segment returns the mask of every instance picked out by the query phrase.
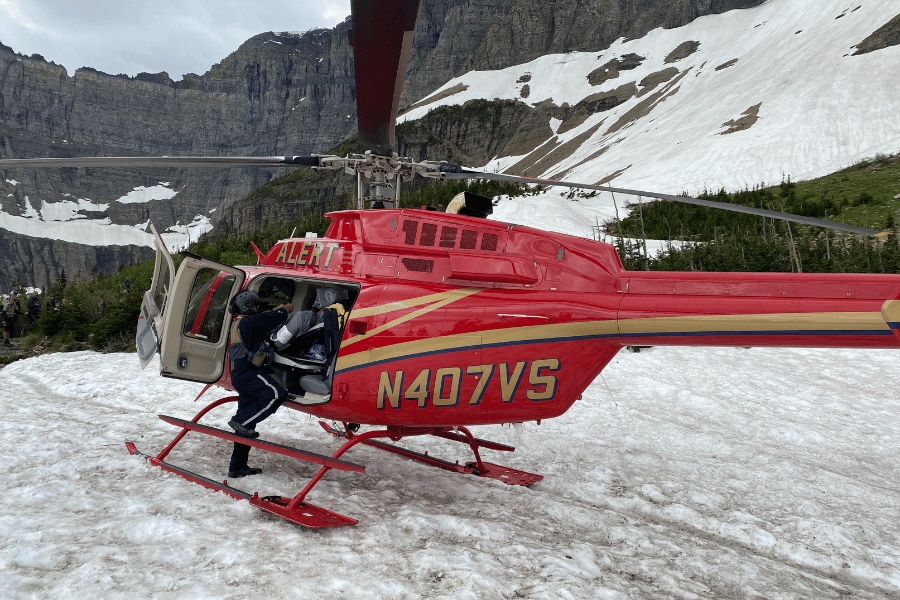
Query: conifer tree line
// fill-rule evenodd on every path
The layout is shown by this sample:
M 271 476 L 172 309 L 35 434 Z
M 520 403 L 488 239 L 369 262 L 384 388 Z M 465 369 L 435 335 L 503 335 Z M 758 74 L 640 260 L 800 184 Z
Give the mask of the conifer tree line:
M 0 364 L 19 359 L 23 354 L 50 351 L 96 350 L 101 351 L 129 351 L 135 349 L 134 334 L 143 294 L 150 286 L 153 273 L 153 260 L 136 265 L 122 266 L 116 274 L 95 273 L 88 275 L 80 273 L 70 279 L 63 270 L 52 285 L 41 290 L 41 312 L 33 324 L 21 314 L 13 338 L 14 352 L 0 357 Z M 20 304 L 24 304 L 25 287 L 18 283 L 14 286 L 18 292 Z M 51 295 L 55 298 L 56 306 L 51 306 L 49 300 Z
M 729 195 L 723 189 L 715 194 L 703 193 L 699 198 L 833 220 L 840 214 L 843 221 L 884 231 L 877 236 L 862 236 L 751 215 L 668 201 L 641 202 L 630 206 L 628 217 L 610 220 L 602 225 L 603 234 L 612 237 L 624 266 L 630 270 L 861 273 L 900 273 L 900 246 L 894 212 L 896 201 L 878 200 L 866 189 L 853 196 L 798 194 L 798 185 L 788 180 L 773 188 L 758 188 Z M 668 244 L 654 255 L 646 253 L 643 239 L 667 240 Z
M 788 234 L 788 228 L 794 230 L 794 225 L 783 225 L 777 222 L 768 224 L 770 231 L 766 235 L 732 231 L 723 232 L 710 241 L 678 243 L 674 242 L 655 255 L 646 256 L 640 240 L 616 238 L 614 243 L 625 268 L 629 270 L 682 271 L 803 272 L 812 273 L 900 273 L 900 246 L 896 229 L 892 230 L 882 241 L 869 236 L 857 236 L 837 233 L 817 234 L 802 226 Z

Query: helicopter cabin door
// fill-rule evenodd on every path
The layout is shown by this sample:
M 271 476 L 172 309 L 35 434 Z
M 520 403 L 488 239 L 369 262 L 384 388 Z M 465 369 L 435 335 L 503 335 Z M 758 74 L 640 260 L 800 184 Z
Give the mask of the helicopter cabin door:
M 228 302 L 243 286 L 246 276 L 242 270 L 187 254 L 180 266 L 169 295 L 160 342 L 161 375 L 169 377 L 207 383 L 217 382 L 223 374 L 231 319 Z
M 159 336 L 158 332 L 162 331 L 168 294 L 172 287 L 175 273 L 173 261 L 161 237 L 151 221 L 150 226 L 156 249 L 156 256 L 153 279 L 149 290 L 144 293 L 136 334 L 136 345 L 142 370 L 147 366 L 159 349 Z

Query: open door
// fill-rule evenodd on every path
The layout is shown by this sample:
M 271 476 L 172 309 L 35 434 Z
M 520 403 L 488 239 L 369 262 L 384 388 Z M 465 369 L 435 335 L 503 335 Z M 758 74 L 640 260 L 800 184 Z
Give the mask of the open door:
M 229 305 L 230 298 L 240 291 L 247 276 L 242 270 L 188 254 L 180 266 L 167 299 L 159 343 L 160 351 L 161 375 L 205 383 L 212 383 L 218 381 L 224 370 L 230 324 L 232 320 Z
M 151 221 L 150 226 L 154 239 L 156 254 L 154 273 L 150 289 L 144 293 L 135 339 L 141 368 L 144 369 L 159 349 L 159 333 L 162 329 L 168 294 L 172 288 L 175 273 L 173 261 L 154 225 Z

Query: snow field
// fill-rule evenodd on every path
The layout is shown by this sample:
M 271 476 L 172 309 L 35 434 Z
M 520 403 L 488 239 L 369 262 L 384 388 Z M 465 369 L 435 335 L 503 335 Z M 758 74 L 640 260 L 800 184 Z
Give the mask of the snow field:
M 894 354 L 889 351 L 715 348 L 655 348 L 637 353 L 622 351 L 566 415 L 539 425 L 474 427 L 477 436 L 517 446 L 514 454 L 484 451 L 485 460 L 545 475 L 544 480 L 527 489 L 435 469 L 367 447 L 353 448 L 345 458 L 368 466 L 366 473 L 328 472 L 308 501 L 361 520 L 356 526 L 315 532 L 303 529 L 160 470 L 126 452 L 125 439 L 153 456 L 178 432 L 154 417 L 165 413 L 190 419 L 215 393 L 193 404 L 201 385 L 158 378 L 153 365 L 141 373 L 135 355 L 59 354 L 18 361 L 0 371 L 3 411 L 0 517 L 0 591 L 5 597 L 304 598 L 728 598 L 888 598 L 900 595 L 900 548 L 897 453 L 900 440 Z M 252 493 L 294 495 L 315 472 L 315 466 L 253 450 L 250 461 L 265 473 L 232 483 Z M 265 439 L 329 454 L 339 446 L 307 415 L 283 409 L 260 427 Z M 231 444 L 190 433 L 168 460 L 221 481 Z M 412 438 L 400 444 L 450 460 L 469 460 L 466 448 L 448 441 Z M 233 408 L 218 408 L 203 421 L 223 427 Z

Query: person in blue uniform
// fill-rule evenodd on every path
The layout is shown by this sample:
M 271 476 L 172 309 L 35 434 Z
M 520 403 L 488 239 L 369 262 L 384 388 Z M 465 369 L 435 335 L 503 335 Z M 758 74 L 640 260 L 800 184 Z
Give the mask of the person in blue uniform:
M 240 437 L 257 438 L 256 425 L 276 412 L 287 398 L 287 392 L 262 365 L 254 364 L 253 357 L 260 349 L 271 331 L 286 321 L 293 308 L 291 304 L 283 304 L 269 311 L 258 313 L 259 294 L 245 289 L 232 299 L 232 314 L 240 315 L 232 327 L 231 342 L 229 349 L 231 381 L 238 394 L 237 412 L 228 424 Z M 262 469 L 248 467 L 249 445 L 235 443 L 228 471 L 228 477 L 236 478 L 259 474 Z

